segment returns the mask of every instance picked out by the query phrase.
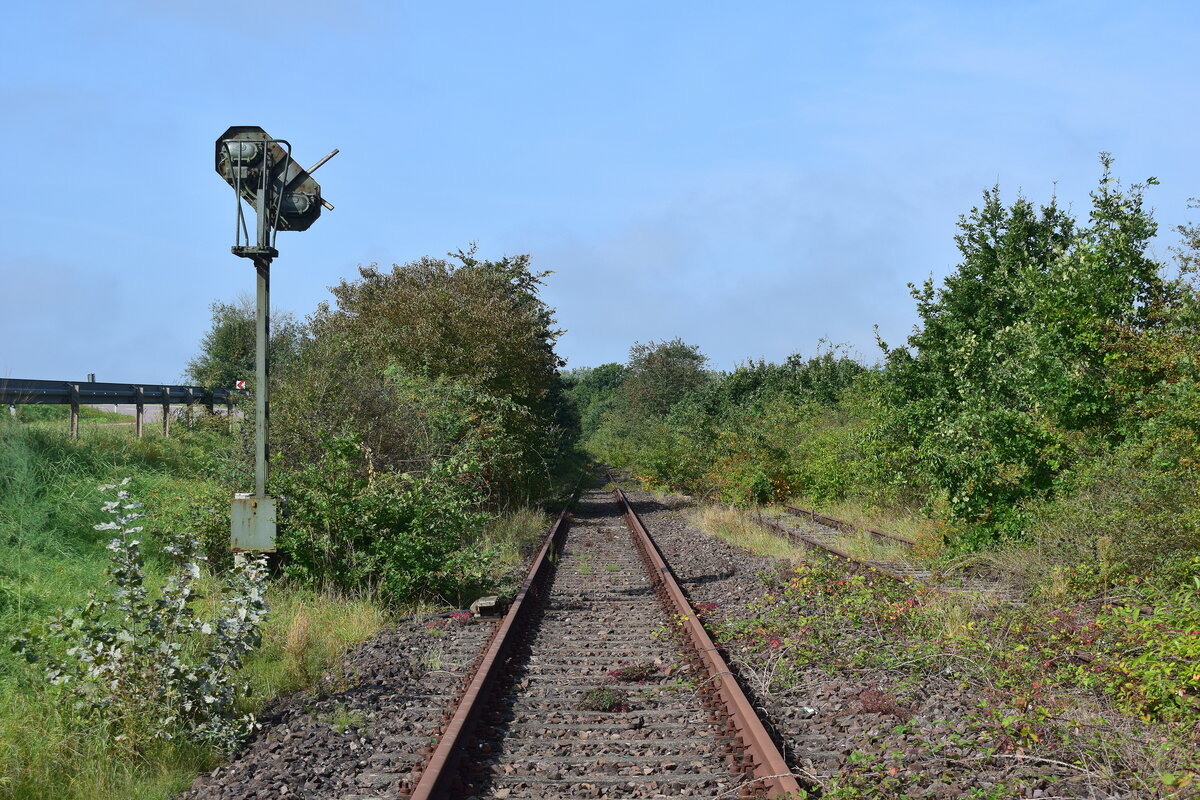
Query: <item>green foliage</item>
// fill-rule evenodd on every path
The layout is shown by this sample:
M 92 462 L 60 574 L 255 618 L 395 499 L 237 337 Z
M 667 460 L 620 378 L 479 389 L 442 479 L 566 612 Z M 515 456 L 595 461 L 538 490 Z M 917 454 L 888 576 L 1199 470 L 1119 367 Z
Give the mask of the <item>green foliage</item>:
M 813 669 L 858 680 L 865 674 L 890 677 L 899 696 L 919 688 L 927 678 L 960 680 L 980 702 L 959 741 L 940 733 L 920 746 L 980 748 L 985 753 L 1027 753 L 1076 764 L 1102 763 L 1143 791 L 1153 788 L 1164 765 L 1171 768 L 1172 780 L 1192 780 L 1200 765 L 1194 732 L 1200 692 L 1196 661 L 1200 654 L 1200 558 L 1186 563 L 1122 583 L 1103 607 L 1091 602 L 1036 601 L 975 607 L 966 597 L 945 596 L 879 577 L 846 574 L 840 565 L 823 559 L 807 561 L 788 574 L 767 578 L 768 591 L 749 613 L 708 622 L 730 649 L 762 653 L 771 663 L 771 691 L 789 692 L 797 685 L 811 685 Z M 904 703 L 877 692 L 873 697 L 859 696 L 865 709 L 905 715 Z M 842 777 L 849 782 L 896 773 L 866 759 Z
M 704 368 L 708 360 L 695 345 L 690 345 L 677 338 L 666 342 L 635 343 L 630 349 L 627 368 L 620 385 L 624 409 L 638 419 L 667 414 L 679 400 L 703 386 L 709 380 Z
M 143 517 L 123 486 L 129 483 L 128 477 L 121 484 L 102 486 L 101 491 L 120 490 L 102 508 L 116 520 L 95 525 L 95 530 L 119 532 L 106 547 L 112 555 L 106 599 L 92 594 L 85 605 L 52 616 L 45 632 L 16 640 L 14 648 L 30 662 L 42 661 L 48 702 L 56 702 L 60 693 L 73 700 L 75 709 L 116 731 L 116 741 L 128 741 L 135 750 L 144 746 L 145 740 L 183 738 L 229 751 L 257 726 L 252 715 L 240 714 L 239 701 L 246 689 L 234 679 L 244 655 L 259 644 L 261 621 L 267 611 L 263 596 L 266 561 L 243 559 L 229 575 L 222 608 L 214 620 L 196 615 L 196 583 L 201 573 L 198 543 L 181 535 L 172 536 L 163 550 L 176 566 L 155 598 L 147 584 L 138 536 L 143 527 L 130 524 Z
M 189 361 L 185 371 L 185 378 L 200 386 L 211 387 L 233 387 L 238 380 L 246 380 L 252 388 L 255 380 L 256 326 L 256 301 L 244 295 L 233 304 L 216 301 L 211 304 L 212 326 L 202 339 L 199 353 Z M 271 326 L 269 352 L 272 370 L 285 369 L 298 351 L 305 336 L 305 329 L 289 313 L 273 311 L 270 318 Z
M 153 435 L 138 441 L 128 428 L 84 429 L 79 440 L 70 440 L 64 425 L 19 424 L 5 415 L 0 418 L 0 642 L 27 628 L 43 628 L 63 608 L 86 608 L 89 592 L 105 595 L 106 568 L 111 564 L 110 533 L 92 528 L 106 518 L 95 502 L 95 486 L 133 473 L 127 488 L 146 503 L 145 530 L 138 535 L 148 603 L 156 603 L 169 583 L 176 559 L 160 548 L 183 530 L 209 536 L 206 545 L 233 565 L 228 552 L 230 480 L 237 479 L 238 456 L 226 422 L 199 415 L 194 424 L 174 424 L 170 440 Z M 76 710 L 67 686 L 50 688 L 41 674 L 30 675 L 17 654 L 0 645 L 0 799 L 23 800 L 156 800 L 177 794 L 190 785 L 198 771 L 215 766 L 215 748 L 177 737 L 168 741 L 143 734 L 135 747 L 129 733 L 149 733 L 142 727 L 98 724 L 96 714 L 84 706 Z M 277 692 L 302 688 L 284 644 L 297 614 L 287 611 L 302 603 L 312 621 L 305 651 L 306 674 L 321 674 L 349 643 L 363 639 L 380 626 L 385 610 L 370 598 L 344 599 L 277 585 L 269 589 L 273 609 L 264 630 L 267 647 L 249 653 L 238 680 L 254 684 L 254 699 L 239 701 L 239 715 L 253 712 Z M 224 595 L 221 579 L 203 573 L 190 596 L 206 620 L 219 611 Z M 190 663 L 203 663 L 201 644 L 218 636 L 196 632 L 181 654 Z M 56 648 L 51 655 L 62 659 L 66 652 Z M 63 700 L 50 703 L 48 692 Z M 119 621 L 106 616 L 105 626 Z
M 1141 585 L 1133 584 L 1138 602 L 1107 607 L 1096 617 L 1096 638 L 1119 644 L 1119 653 L 1111 661 L 1097 665 L 1096 671 L 1108 690 L 1116 694 L 1127 708 L 1148 718 L 1173 718 L 1193 715 L 1200 710 L 1200 626 L 1200 557 L 1192 556 L 1186 567 L 1185 583 L 1174 591 L 1163 591 L 1162 580 Z
M 652 484 L 737 504 L 763 503 L 798 496 L 818 505 L 852 499 L 878 507 L 942 517 L 952 550 L 984 549 L 1006 538 L 1024 540 L 1032 530 L 1045 560 L 1062 565 L 1103 556 L 1110 570 L 1138 570 L 1166 554 L 1186 552 L 1200 544 L 1200 432 L 1200 225 L 1180 226 L 1174 276 L 1149 255 L 1157 227 L 1143 194 L 1156 180 L 1123 188 L 1111 174 L 1112 160 L 1106 153 L 1087 219 L 1077 220 L 1053 201 L 1040 207 L 1022 196 L 1007 204 L 995 186 L 958 222 L 959 265 L 943 282 L 910 287 L 921 322 L 902 348 L 886 346 L 883 368 L 870 369 L 823 341 L 813 357 L 794 355 L 781 364 L 750 362 L 725 375 L 704 373 L 702 354 L 680 341 L 636 346 L 625 369 L 616 364 L 571 375 L 572 396 L 581 414 L 586 445 L 592 453 Z
M 349 591 L 373 590 L 394 601 L 424 596 L 438 596 L 456 602 L 483 581 L 487 553 L 470 547 L 488 518 L 480 509 L 483 496 L 474 484 L 473 475 L 482 469 L 480 461 L 469 452 L 434 460 L 421 473 L 365 472 L 360 469 L 361 441 L 351 437 L 327 441 L 322 457 L 303 467 L 282 472 L 275 484 L 288 501 L 288 514 L 279 531 L 279 549 L 287 555 L 286 573 L 294 579 Z
M 613 410 L 617 401 L 619 388 L 626 375 L 626 366 L 616 363 L 607 363 L 594 368 L 580 368 L 568 371 L 563 374 L 563 382 L 571 407 L 577 412 L 581 435 L 587 437 L 597 432 L 603 424 L 605 415 Z
M 548 423 L 553 419 L 556 395 L 560 390 L 557 370 L 562 364 L 552 347 L 560 332 L 554 328 L 553 311 L 537 296 L 547 272 L 532 272 L 527 254 L 494 261 L 476 259 L 474 247 L 453 255 L 453 261 L 425 258 L 382 272 L 373 266 L 360 269 L 360 281 L 343 281 L 331 290 L 337 301 L 336 311 L 322 305 L 312 319 L 316 338 L 336 338 L 343 347 L 349 375 L 381 374 L 392 365 L 414 374 L 456 380 L 492 397 L 508 398 Z
M 1165 384 L 1151 396 L 1158 412 L 1121 445 L 1084 462 L 1064 478 L 1062 493 L 1052 500 L 1028 504 L 1026 510 L 1037 545 L 1053 563 L 1072 565 L 1084 562 L 1104 563 L 1113 571 L 1144 569 L 1165 555 L 1194 553 L 1200 543 L 1200 387 L 1189 378 Z
M 672 401 L 666 413 L 638 411 L 639 405 L 624 394 L 633 379 L 627 377 L 613 393 L 601 425 L 586 440 L 590 449 L 608 462 L 631 469 L 645 481 L 739 504 L 768 502 L 802 493 L 809 496 L 839 498 L 864 488 L 875 471 L 869 462 L 868 438 L 878 390 L 875 375 L 836 347 L 822 345 L 814 357 L 792 356 L 783 364 L 753 363 L 738 367 L 733 373 L 695 378 L 690 392 Z M 681 353 L 678 340 L 670 345 L 670 352 Z M 664 384 L 672 380 L 670 372 L 664 372 Z M 633 360 L 626 374 L 633 375 Z
M 552 312 L 537 296 L 545 273 L 531 272 L 527 255 L 487 262 L 476 258 L 474 248 L 445 260 L 426 258 L 382 272 L 374 266 L 360 269 L 360 278 L 332 288 L 338 306 L 322 305 L 311 319 L 311 334 L 288 369 L 277 374 L 272 413 L 273 490 L 288 500 L 278 539 L 287 575 L 298 582 L 347 591 L 369 590 L 391 602 L 438 597 L 455 604 L 496 583 L 504 547 L 491 545 L 486 524 L 494 513 L 535 502 L 555 490 L 561 472 L 572 464 L 570 446 L 578 422 L 563 400 Z
M 911 453 L 918 478 L 944 493 L 955 515 L 997 531 L 1018 529 L 1023 522 L 1012 510 L 1021 499 L 1050 495 L 1060 474 L 1092 446 L 1115 440 L 1124 397 L 1114 390 L 1109 354 L 1121 331 L 1138 333 L 1150 327 L 1150 301 L 1165 294 L 1159 266 L 1145 254 L 1156 227 L 1143 202 L 1143 185 L 1124 191 L 1109 174 L 1111 159 L 1104 155 L 1102 180 L 1095 193 L 1088 225 L 1081 227 L 1053 203 L 1036 210 L 1024 197 L 1005 207 L 996 188 L 984 193 L 984 203 L 960 220 L 958 244 L 964 260 L 938 289 L 931 280 L 913 291 L 922 323 L 904 348 L 887 351 L 888 400 L 896 409 L 887 422 L 887 436 Z
M 841 346 L 831 345 L 827 340 L 820 340 L 816 355 L 806 358 L 800 353 L 792 354 L 782 365 L 760 361 L 738 366 L 733 372 L 710 384 L 703 395 L 706 406 L 714 412 L 729 408 L 744 408 L 757 400 L 775 397 L 784 397 L 797 404 L 812 403 L 829 406 L 836 404 L 867 370 L 862 364 L 847 355 Z
M 361 270 L 362 279 L 334 287 L 338 309 L 322 306 L 312 320 L 312 336 L 291 368 L 278 376 L 272 420 L 274 449 L 284 470 L 303 469 L 322 460 L 327 442 L 356 437 L 360 442 L 355 468 L 361 472 L 418 474 L 465 448 L 479 456 L 480 469 L 471 476 L 493 506 L 527 503 L 544 495 L 574 433 L 562 401 L 552 313 L 536 295 L 544 273 L 531 273 L 525 256 L 493 262 L 474 259 L 473 251 L 456 255 L 459 264 L 428 258 L 382 273 L 373 267 Z
M 17 404 L 16 409 L 17 413 L 16 418 L 22 422 L 31 423 L 31 422 L 68 421 L 70 417 L 70 405 Z M 128 415 L 84 405 L 79 408 L 79 420 L 84 421 L 127 422 L 131 419 Z

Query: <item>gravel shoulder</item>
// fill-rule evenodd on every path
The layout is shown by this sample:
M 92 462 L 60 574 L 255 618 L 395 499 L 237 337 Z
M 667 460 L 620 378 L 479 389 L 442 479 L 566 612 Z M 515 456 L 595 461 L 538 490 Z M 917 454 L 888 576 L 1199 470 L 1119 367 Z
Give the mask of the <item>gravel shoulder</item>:
M 178 800 L 244 800 L 285 797 L 360 800 L 390 796 L 407 787 L 411 769 L 425 760 L 421 751 L 435 740 L 442 713 L 451 706 L 454 692 L 485 641 L 494 622 L 477 620 L 465 624 L 447 617 L 405 621 L 349 651 L 332 674 L 326 675 L 314 691 L 277 700 L 261 717 L 262 729 L 226 764 L 198 777 L 192 788 L 178 796 Z

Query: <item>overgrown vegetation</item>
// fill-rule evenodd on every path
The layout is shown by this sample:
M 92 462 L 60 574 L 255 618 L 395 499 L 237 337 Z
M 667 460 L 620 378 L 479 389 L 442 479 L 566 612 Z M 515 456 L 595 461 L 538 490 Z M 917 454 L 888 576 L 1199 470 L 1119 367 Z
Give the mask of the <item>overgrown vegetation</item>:
M 1112 159 L 1106 155 L 1087 219 L 1079 221 L 1052 200 L 1041 208 L 1022 196 L 1006 205 L 997 186 L 959 222 L 960 265 L 944 280 L 911 287 L 921 322 L 903 348 L 880 343 L 884 357 L 877 366 L 865 367 L 837 346 L 822 342 L 813 357 L 794 355 L 781 364 L 750 362 L 728 373 L 707 372 L 699 350 L 680 341 L 634 346 L 629 363 L 567 373 L 569 390 L 579 409 L 585 443 L 597 457 L 631 470 L 644 482 L 738 505 L 801 498 L 807 505 L 871 507 L 888 517 L 924 517 L 950 553 L 984 549 L 1003 541 L 1033 545 L 1060 567 L 1104 559 L 1112 569 L 1135 571 L 1194 550 L 1200 540 L 1200 387 L 1200 304 L 1195 280 L 1200 252 L 1200 228 L 1183 226 L 1172 264 L 1158 263 L 1148 249 L 1158 229 L 1144 198 L 1154 179 L 1125 188 L 1111 175 Z
M 333 289 L 336 306 L 322 306 L 301 326 L 285 316 L 273 339 L 272 492 L 285 500 L 271 582 L 263 596 L 256 572 L 229 554 L 229 498 L 251 483 L 250 424 L 201 415 L 172 426 L 172 438 L 134 438 L 128 428 L 84 426 L 82 439 L 72 441 L 54 412 L 0 419 L 0 636 L 8 641 L 33 628 L 16 649 L 36 663 L 23 667 L 16 651 L 0 654 L 0 798 L 160 798 L 175 793 L 245 735 L 263 698 L 312 686 L 350 645 L 373 634 L 398 610 L 462 605 L 480 594 L 502 592 L 546 526 L 539 502 L 556 494 L 579 461 L 571 449 L 575 421 L 562 399 L 551 312 L 536 296 L 543 274 L 531 272 L 526 256 L 482 262 L 470 250 L 447 261 L 426 258 L 385 273 L 373 267 Z M 213 305 L 213 326 L 187 370 L 192 381 L 222 385 L 247 377 L 253 342 L 251 309 L 246 302 Z M 119 523 L 106 523 L 94 505 L 95 488 L 131 476 L 121 490 L 144 502 L 144 513 L 125 497 L 105 508 L 123 514 Z M 266 602 L 276 608 L 260 629 L 256 625 Z
M 238 705 L 249 687 L 236 681 L 244 656 L 260 644 L 261 623 L 268 609 L 264 598 L 266 559 L 240 556 L 225 578 L 219 611 L 210 618 L 196 613 L 202 556 L 198 540 L 178 534 L 171 535 L 162 550 L 173 569 L 155 594 L 147 583 L 139 537 L 145 527 L 131 524 L 145 516 L 124 487 L 130 479 L 99 487 L 102 492 L 118 491 L 102 508 L 116 519 L 92 526 L 97 531 L 117 531 L 106 547 L 111 554 L 104 595 L 91 594 L 84 606 L 57 612 L 43 629 L 33 629 L 14 641 L 14 650 L 42 669 L 48 688 L 43 699 L 51 704 L 65 700 L 94 726 L 104 729 L 136 751 L 152 739 L 181 739 L 231 752 L 256 726 L 254 715 L 240 713 Z
M 773 586 L 758 614 L 724 626 L 726 639 L 763 652 L 764 673 L 783 687 L 804 683 L 804 669 L 889 671 L 903 689 L 927 676 L 955 674 L 985 696 L 970 742 L 939 737 L 929 746 L 984 748 L 968 758 L 1048 756 L 1073 769 L 1114 778 L 1142 797 L 1194 786 L 1200 769 L 1196 732 L 1200 695 L 1197 659 L 1200 525 L 1200 226 L 1181 226 L 1170 263 L 1154 259 L 1150 246 L 1158 230 L 1145 198 L 1156 180 L 1124 187 L 1114 177 L 1107 154 L 1087 218 L 1079 220 L 1052 200 L 1041 207 L 1022 196 L 1007 204 L 995 186 L 958 223 L 959 266 L 943 281 L 910 286 L 920 322 L 902 348 L 879 341 L 883 359 L 868 367 L 826 341 L 808 358 L 795 354 L 782 364 L 751 362 L 726 373 L 707 371 L 700 350 L 680 342 L 634 346 L 628 362 L 568 373 L 569 394 L 578 405 L 585 446 L 598 457 L 631 472 L 645 484 L 745 507 L 791 499 L 861 524 L 895 529 L 917 540 L 916 556 L 949 566 L 1000 565 L 1026 590 L 1025 605 L 978 610 L 959 598 L 926 595 L 807 562 L 785 584 Z M 896 777 L 900 762 L 858 753 L 851 775 L 823 788 L 827 797 L 905 797 Z M 787 557 L 791 546 L 754 530 L 741 510 L 696 511 L 695 524 L 754 551 Z M 890 695 L 863 695 L 862 704 L 905 721 L 905 707 Z M 656 380 L 686 389 L 646 403 Z
M 288 372 L 279 378 L 272 421 L 277 457 L 274 490 L 288 498 L 289 514 L 279 536 L 288 576 L 314 585 L 374 591 L 389 599 L 441 598 L 455 606 L 468 601 L 499 577 L 492 568 L 498 559 L 484 532 L 498 512 L 535 503 L 558 490 L 561 475 L 571 464 L 572 419 L 562 403 L 552 313 L 536 295 L 545 273 L 532 272 L 527 256 L 490 261 L 476 259 L 473 249 L 445 260 L 427 258 L 383 272 L 374 267 L 360 269 L 360 279 L 333 287 L 337 307 L 322 306 L 309 320 L 309 334 Z
M 1108 595 L 1102 599 L 1045 597 L 1029 603 L 977 609 L 966 600 L 863 574 L 846 575 L 840 565 L 818 558 L 770 579 L 768 592 L 747 615 L 710 623 L 727 645 L 771 665 L 763 699 L 797 685 L 811 686 L 813 669 L 835 676 L 888 683 L 888 691 L 872 689 L 858 696 L 864 711 L 891 715 L 906 723 L 933 681 L 959 685 L 972 700 L 969 729 L 940 735 L 952 722 L 931 717 L 909 727 L 911 751 L 877 759 L 859 758 L 822 796 L 879 798 L 921 796 L 893 777 L 924 749 L 958 766 L 1000 758 L 1057 761 L 1105 787 L 1119 786 L 1134 796 L 1159 796 L 1170 790 L 1194 788 L 1200 771 L 1200 740 L 1196 739 L 1197 641 L 1200 630 L 1200 559 L 1194 558 L 1153 580 L 1131 578 L 1110 584 Z M 1019 796 L 1027 785 L 1002 786 L 996 796 Z
M 211 765 L 227 742 L 224 712 L 235 725 L 276 692 L 303 688 L 323 673 L 349 643 L 367 637 L 381 626 L 387 613 L 379 603 L 311 592 L 284 583 L 266 587 L 266 602 L 275 609 L 262 626 L 264 646 L 235 655 L 245 663 L 220 694 L 205 691 L 223 710 L 208 726 L 193 719 L 160 726 L 157 712 L 172 709 L 187 715 L 185 695 L 165 690 L 161 667 L 172 673 L 169 628 L 179 634 L 181 671 L 174 674 L 182 690 L 193 677 L 203 679 L 223 656 L 203 644 L 217 642 L 221 607 L 249 594 L 229 586 L 228 527 L 229 480 L 240 474 L 235 440 L 223 418 L 198 417 L 194 423 L 174 425 L 171 438 L 134 439 L 129 428 L 84 426 L 80 440 L 70 440 L 62 423 L 0 419 L 0 638 L 6 643 L 0 650 L 0 798 L 162 799 L 189 784 L 196 771 Z M 30 665 L 7 645 L 28 629 L 44 629 L 60 616 L 67 639 L 82 635 L 110 657 L 120 652 L 129 669 L 110 661 L 88 663 L 67 654 L 67 643 L 38 651 L 45 657 Z M 119 482 L 124 475 L 132 478 L 122 489 L 144 504 L 137 534 L 120 538 L 119 553 L 109 549 L 115 530 L 94 528 L 112 521 L 98 503 L 97 486 Z M 193 546 L 178 547 L 181 534 L 204 534 L 202 549 L 223 548 L 224 560 L 185 559 L 202 568 L 178 574 L 175 563 Z M 82 702 L 57 702 L 46 695 L 101 682 L 106 674 L 116 680 L 117 694 L 106 700 L 103 691 L 86 692 Z M 338 620 L 338 625 L 314 623 L 301 640 L 292 635 L 299 602 L 311 620 Z M 88 602 L 89 591 L 100 597 L 126 582 L 129 593 L 112 601 L 111 614 Z M 53 663 L 71 680 L 56 688 L 46 681 L 46 664 Z M 114 555 L 121 556 L 120 575 L 105 575 Z M 212 634 L 187 629 L 208 622 Z M 143 610 L 129 615 L 117 609 L 126 605 Z M 290 651 L 282 645 L 290 636 L 299 643 Z M 236 687 L 245 682 L 253 688 L 248 696 Z M 163 601 L 177 610 L 159 613 Z M 119 577 L 122 584 L 106 585 L 106 580 Z M 177 604 L 194 609 L 194 618 Z

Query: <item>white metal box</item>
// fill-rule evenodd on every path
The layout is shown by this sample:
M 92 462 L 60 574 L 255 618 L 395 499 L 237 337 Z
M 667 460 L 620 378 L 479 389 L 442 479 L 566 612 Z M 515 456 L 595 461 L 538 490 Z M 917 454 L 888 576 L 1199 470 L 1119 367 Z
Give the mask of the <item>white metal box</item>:
M 231 545 L 233 551 L 275 551 L 276 529 L 276 503 L 274 497 L 256 497 L 248 493 L 236 493 L 232 502 L 231 523 Z

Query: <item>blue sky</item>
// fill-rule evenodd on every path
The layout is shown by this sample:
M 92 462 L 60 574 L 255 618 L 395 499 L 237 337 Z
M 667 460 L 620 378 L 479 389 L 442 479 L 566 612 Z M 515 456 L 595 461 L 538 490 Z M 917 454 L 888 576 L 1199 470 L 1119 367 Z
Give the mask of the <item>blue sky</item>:
M 0 196 L 0 378 L 176 381 L 209 324 L 208 304 L 253 291 L 253 269 L 228 251 L 233 235 L 233 193 L 212 169 L 213 142 L 231 124 L 257 124 L 292 142 L 297 159 L 309 164 L 336 146 L 343 151 L 316 175 L 335 206 L 305 233 L 280 233 L 273 277 L 273 304 L 304 316 L 360 264 L 402 262 L 479 242 L 481 256 L 531 253 L 536 267 L 555 271 L 544 294 L 565 330 L 559 349 L 573 367 L 623 360 L 632 342 L 684 337 L 726 369 L 748 358 L 779 360 L 829 337 L 874 361 L 873 324 L 895 345 L 916 320 L 905 285 L 953 268 L 955 220 L 992 184 L 1043 201 L 1054 192 L 1082 215 L 1099 173 L 1098 152 L 1113 151 L 1123 180 L 1161 179 L 1148 195 L 1164 231 L 1155 251 L 1166 259 L 1172 227 L 1193 217 L 1186 200 L 1200 194 L 1198 66 L 1200 11 L 1195 3 L 1023 2 L 992 3 L 610 2 L 233 2 L 110 1 L 12 4 L 0 35 L 0 98 L 5 187 Z

